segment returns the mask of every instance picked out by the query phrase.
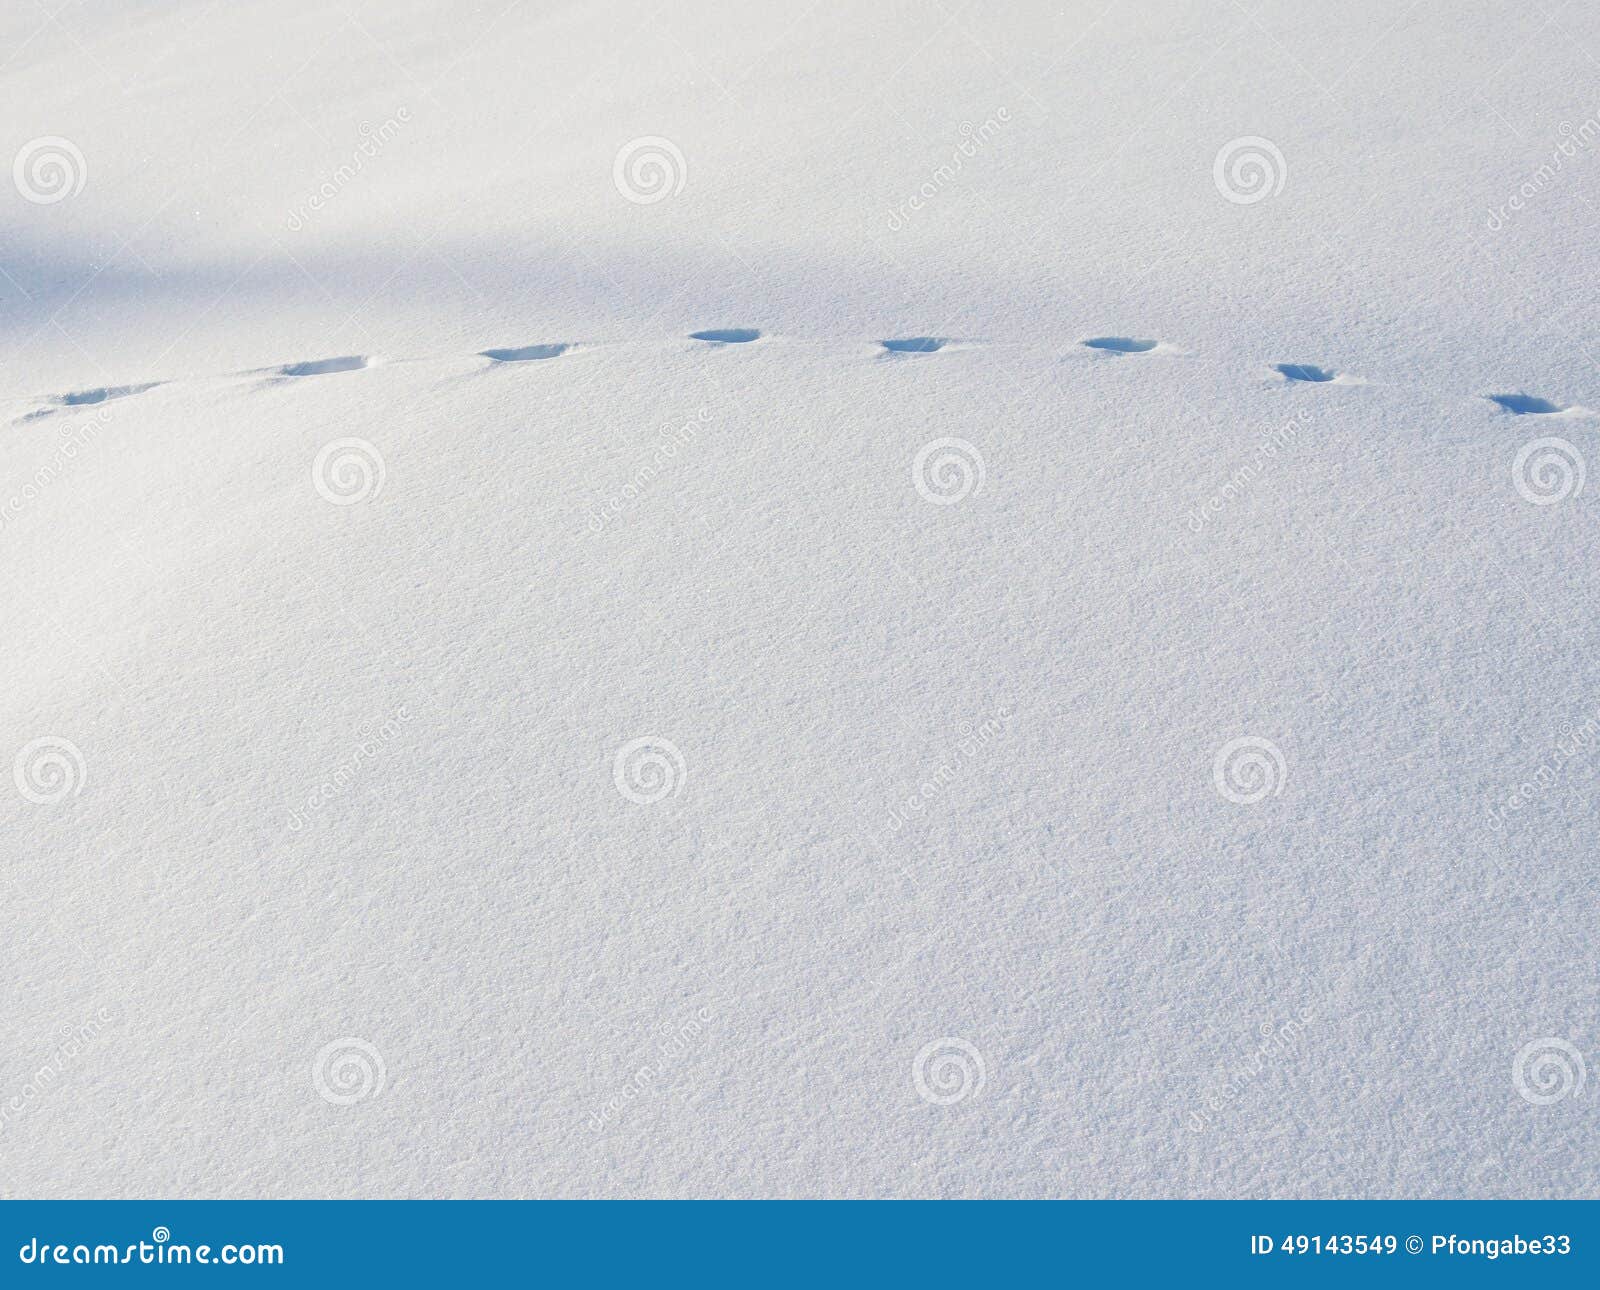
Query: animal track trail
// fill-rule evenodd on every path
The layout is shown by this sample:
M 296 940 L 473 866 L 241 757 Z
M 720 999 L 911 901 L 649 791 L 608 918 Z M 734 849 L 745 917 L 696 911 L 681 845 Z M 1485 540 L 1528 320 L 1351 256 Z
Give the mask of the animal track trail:
M 14 425 L 132 397 L 161 386 L 187 383 L 183 381 L 160 380 L 136 384 L 93 387 L 27 400 L 44 404 L 13 418 Z M 383 365 L 389 360 L 377 355 L 349 355 L 295 362 L 227 374 L 220 378 L 197 376 L 189 380 L 290 379 L 336 375 Z M 1512 415 L 1588 418 L 1600 415 L 1585 406 L 1561 403 L 1524 393 L 1502 393 L 1477 396 Z M 1078 347 L 1109 358 L 1154 353 L 1186 356 L 1183 348 L 1153 339 L 1123 336 L 1101 336 L 1078 340 Z M 573 342 L 548 342 L 521 346 L 488 348 L 476 353 L 491 366 L 550 360 L 589 347 Z M 1338 369 L 1314 363 L 1272 363 L 1269 368 L 1286 384 L 1366 385 L 1370 383 Z M 884 359 L 929 355 L 954 346 L 961 349 L 975 343 L 938 336 L 887 337 L 876 342 Z M 768 338 L 757 328 L 712 328 L 689 333 L 689 338 L 715 347 L 747 344 Z M 1042 341 L 1030 347 L 1058 352 L 1055 345 Z

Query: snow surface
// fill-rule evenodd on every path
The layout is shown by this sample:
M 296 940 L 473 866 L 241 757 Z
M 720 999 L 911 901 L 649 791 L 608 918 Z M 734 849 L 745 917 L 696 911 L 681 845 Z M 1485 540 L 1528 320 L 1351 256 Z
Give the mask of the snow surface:
M 1600 375 L 1595 356 L 1600 10 L 1483 2 L 751 5 L 99 0 L 0 12 L 0 151 L 18 162 L 0 194 L 0 531 L 7 684 L 1 694 L 0 1189 L 9 1196 L 1593 1196 L 1600 1192 L 1600 992 L 1595 963 L 1600 581 Z

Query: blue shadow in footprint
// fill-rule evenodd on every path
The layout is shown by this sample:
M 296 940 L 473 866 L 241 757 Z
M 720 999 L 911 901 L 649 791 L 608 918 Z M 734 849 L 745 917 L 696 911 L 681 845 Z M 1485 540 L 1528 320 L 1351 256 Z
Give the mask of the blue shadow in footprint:
M 1523 394 L 1503 394 L 1485 396 L 1492 402 L 1511 412 L 1518 414 L 1550 414 L 1564 411 L 1562 407 L 1548 400 Z
M 899 339 L 886 339 L 881 342 L 882 348 L 893 353 L 930 353 L 938 351 L 947 343 L 945 339 L 934 337 L 914 337 Z
M 518 362 L 544 360 L 558 357 L 567 352 L 570 346 L 563 343 L 552 343 L 513 348 L 500 348 L 481 351 L 480 356 L 488 358 L 496 362 Z
M 345 356 L 334 358 L 299 362 L 285 365 L 275 369 L 275 374 L 285 377 L 303 377 L 339 373 L 365 369 L 370 361 L 364 356 Z
M 1121 354 L 1142 353 L 1154 350 L 1158 341 L 1123 337 L 1099 337 L 1089 339 L 1082 342 L 1086 347 L 1107 352 Z
M 739 344 L 752 342 L 758 340 L 762 334 L 758 329 L 738 328 L 716 329 L 700 331 L 691 334 L 691 339 L 720 344 Z
M 1334 380 L 1337 374 L 1334 370 L 1308 364 L 1285 363 L 1276 365 L 1274 369 L 1288 380 L 1297 382 L 1322 383 Z
M 58 401 L 60 406 L 71 407 L 94 405 L 117 399 L 128 397 L 156 388 L 157 383 L 144 384 L 115 387 L 104 387 L 70 393 L 63 396 Z

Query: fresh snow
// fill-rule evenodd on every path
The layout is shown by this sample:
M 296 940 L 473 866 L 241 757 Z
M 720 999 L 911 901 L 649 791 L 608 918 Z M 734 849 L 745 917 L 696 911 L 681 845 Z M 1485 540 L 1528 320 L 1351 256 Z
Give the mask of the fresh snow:
M 1595 968 L 1600 752 L 1597 291 L 1600 12 L 1584 5 L 1164 2 L 855 5 L 93 0 L 0 12 L 0 100 L 11 183 L 0 190 L 0 575 L 8 683 L 0 697 L 0 942 L 11 991 L 0 1024 L 0 1159 L 6 1196 L 1594 1197 L 1600 1190 L 1600 985 Z

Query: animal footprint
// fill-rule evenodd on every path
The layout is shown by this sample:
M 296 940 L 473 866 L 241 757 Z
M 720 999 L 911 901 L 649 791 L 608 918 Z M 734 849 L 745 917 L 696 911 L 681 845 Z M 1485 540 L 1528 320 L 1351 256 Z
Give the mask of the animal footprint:
M 1293 382 L 1322 383 L 1334 381 L 1340 374 L 1334 370 L 1308 364 L 1276 364 L 1273 369 L 1287 380 Z
M 911 337 L 913 338 L 887 339 L 880 342 L 884 349 L 892 353 L 930 353 L 938 351 L 948 343 L 946 339 L 935 337 Z
M 268 370 L 274 374 L 285 377 L 302 377 L 338 373 L 363 369 L 369 366 L 371 360 L 363 356 L 347 356 L 320 360 L 304 361 L 285 365 Z
M 1088 339 L 1082 342 L 1086 347 L 1115 354 L 1124 354 L 1144 353 L 1157 349 L 1158 341 L 1124 337 L 1099 337 Z
M 22 420 L 30 421 L 53 414 L 64 409 L 97 405 L 142 393 L 158 386 L 161 382 L 132 385 L 94 388 L 54 397 L 49 400 L 49 406 L 27 414 Z
M 532 361 L 556 358 L 567 352 L 572 347 L 564 343 L 534 345 L 517 348 L 500 348 L 481 351 L 479 355 L 498 363 Z
M 154 388 L 158 382 L 134 385 L 111 387 L 104 387 L 72 393 L 62 396 L 59 401 L 61 406 L 87 406 L 135 395 Z
M 1540 414 L 1544 415 L 1560 413 L 1567 409 L 1548 400 L 1523 394 L 1502 394 L 1484 396 L 1490 401 L 1515 414 Z
M 716 329 L 700 331 L 690 334 L 692 339 L 719 344 L 740 344 L 753 342 L 761 338 L 762 333 L 758 329 L 738 328 Z

